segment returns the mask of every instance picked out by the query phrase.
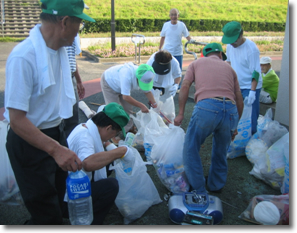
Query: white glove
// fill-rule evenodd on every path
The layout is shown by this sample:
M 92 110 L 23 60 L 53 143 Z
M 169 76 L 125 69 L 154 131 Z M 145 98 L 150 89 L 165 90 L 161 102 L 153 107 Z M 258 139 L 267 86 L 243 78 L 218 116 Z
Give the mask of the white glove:
M 169 89 L 169 91 L 170 95 L 174 97 L 178 89 L 178 84 L 176 84 L 172 85 Z
M 132 160 L 134 160 L 134 155 L 133 150 L 126 145 L 122 145 L 124 146 L 128 149 L 127 150 L 124 156 L 120 158 L 123 159 L 124 162 L 128 162 Z
M 248 104 L 251 105 L 252 105 L 256 98 L 256 91 L 250 90 L 248 98 Z
M 193 43 L 197 41 L 193 39 L 190 39 L 189 43 Z

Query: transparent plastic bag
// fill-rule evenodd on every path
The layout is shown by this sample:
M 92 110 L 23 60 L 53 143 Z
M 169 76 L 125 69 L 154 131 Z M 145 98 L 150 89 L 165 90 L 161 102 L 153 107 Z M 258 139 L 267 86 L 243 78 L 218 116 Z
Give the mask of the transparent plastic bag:
M 237 129 L 238 133 L 235 137 L 233 141 L 231 143 L 228 149 L 227 156 L 228 159 L 231 159 L 245 155 L 245 149 L 247 144 L 252 136 L 251 131 L 252 124 L 251 123 L 252 105 L 248 105 L 247 102 L 247 96 L 244 101 L 244 107 L 242 115 L 239 121 Z
M 158 176 L 165 187 L 170 191 L 174 193 L 181 193 L 189 191 L 189 185 L 185 175 L 183 163 L 183 148 L 185 136 L 185 131 L 181 128 L 170 124 L 168 132 L 161 136 L 156 140 L 151 152 L 151 158 L 154 166 L 156 170 Z
M 277 141 L 266 151 L 265 156 L 262 157 L 255 163 L 253 168 L 249 173 L 262 180 L 271 186 L 272 188 L 279 189 L 281 188 L 284 178 L 285 161 L 284 154 L 285 149 L 289 148 L 289 133 L 287 133 Z
M 7 152 L 6 147 L 6 141 L 7 133 L 9 128 L 8 123 L 5 119 L 4 121 L 0 121 L 0 204 L 15 205 L 22 205 L 23 201 L 20 193 L 18 185 L 13 172 Z
M 131 115 L 130 117 L 132 118 L 138 130 L 138 140 L 141 141 L 141 137 L 142 135 L 143 146 L 145 151 L 145 155 L 147 159 L 147 161 L 150 161 L 150 155 L 152 148 L 154 145 L 156 140 L 168 130 L 170 129 L 168 127 L 161 118 L 154 110 L 150 109 L 148 113 L 143 113 L 140 111 L 136 113 L 136 116 Z
M 175 106 L 173 97 L 170 95 L 168 89 L 166 89 L 165 94 L 161 96 L 160 97 L 161 91 L 157 89 L 153 91 L 153 95 L 158 106 L 157 108 L 153 108 L 154 111 L 158 113 L 158 114 L 162 116 L 162 115 L 163 114 L 167 118 L 173 123 L 175 116 Z M 165 124 L 168 125 L 168 124 L 167 120 L 162 118 Z
M 266 132 L 268 123 L 272 121 L 273 115 L 272 109 L 270 107 L 266 112 L 264 116 L 260 115 L 258 118 L 257 123 L 257 132 L 260 138 L 262 137 L 262 134 Z
M 264 224 L 262 223 L 257 221 L 254 215 L 255 213 L 255 207 L 256 207 L 258 203 L 265 202 L 270 202 L 274 204 L 277 208 L 280 214 L 279 220 L 276 225 L 289 225 L 289 194 L 285 194 L 287 195 L 258 195 L 253 197 L 250 202 L 248 206 L 238 217 L 246 221 L 251 222 L 255 224 Z M 266 217 L 269 221 L 269 210 Z
M 124 218 L 124 224 L 128 224 L 133 221 L 141 217 L 151 206 L 162 202 L 158 192 L 152 180 L 147 172 L 146 163 L 142 160 L 141 156 L 138 151 L 134 148 L 129 148 L 134 152 L 135 160 L 133 167 L 130 175 L 124 172 L 122 164 L 119 160 L 116 160 L 114 166 L 110 166 L 110 170 L 115 170 L 116 179 L 118 180 L 119 184 L 119 192 L 115 201 L 115 203 Z

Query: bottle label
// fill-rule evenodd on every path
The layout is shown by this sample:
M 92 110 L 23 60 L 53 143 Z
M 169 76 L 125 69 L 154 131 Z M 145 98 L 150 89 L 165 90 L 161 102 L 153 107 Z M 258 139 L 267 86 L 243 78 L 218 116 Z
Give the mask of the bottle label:
M 76 179 L 72 179 L 68 177 L 66 181 L 67 191 L 67 192 L 69 199 L 73 200 L 85 197 L 87 197 L 91 196 L 91 192 L 90 181 L 87 175 L 86 177 Z

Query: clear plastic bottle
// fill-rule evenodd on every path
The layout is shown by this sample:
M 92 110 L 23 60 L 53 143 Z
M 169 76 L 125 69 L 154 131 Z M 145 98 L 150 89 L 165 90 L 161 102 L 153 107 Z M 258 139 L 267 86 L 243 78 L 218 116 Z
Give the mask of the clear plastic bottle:
M 123 168 L 124 172 L 128 174 L 129 176 L 132 172 L 132 168 L 134 164 L 135 160 L 135 159 L 128 161 L 123 160 L 125 159 L 121 159 L 121 161 Z M 124 143 L 124 145 L 127 145 L 128 147 L 132 147 L 134 143 L 135 135 L 133 133 L 129 132 L 130 133 L 127 133 Z
M 91 188 L 90 181 L 87 175 L 84 171 L 80 170 L 81 171 L 71 172 L 68 176 L 66 181 L 67 191 L 68 203 L 69 219 L 72 225 L 90 225 L 93 220 L 93 212 L 91 192 Z

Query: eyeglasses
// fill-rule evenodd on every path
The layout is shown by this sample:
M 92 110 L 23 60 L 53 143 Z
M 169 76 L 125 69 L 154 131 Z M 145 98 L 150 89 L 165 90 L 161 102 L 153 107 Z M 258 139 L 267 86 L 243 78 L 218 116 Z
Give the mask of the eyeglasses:
M 170 14 L 170 16 L 178 16 L 178 14 Z

